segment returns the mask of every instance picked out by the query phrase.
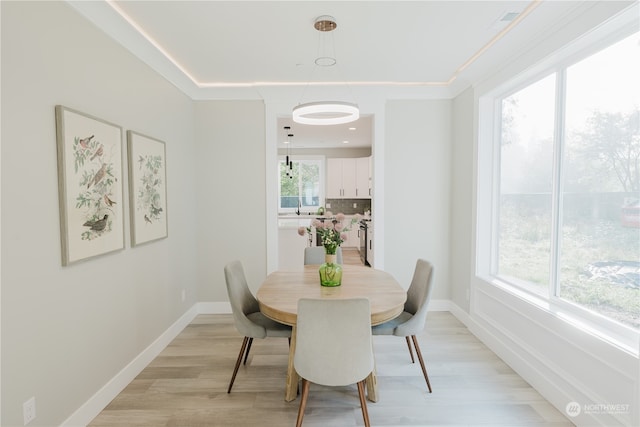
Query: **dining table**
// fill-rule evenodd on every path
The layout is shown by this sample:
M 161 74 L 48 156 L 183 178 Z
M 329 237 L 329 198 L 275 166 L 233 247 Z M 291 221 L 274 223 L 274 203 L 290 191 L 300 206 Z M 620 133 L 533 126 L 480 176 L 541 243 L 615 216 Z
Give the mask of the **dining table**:
M 269 274 L 262 283 L 256 294 L 261 312 L 269 318 L 277 322 L 292 326 L 292 334 L 289 351 L 285 396 L 286 401 L 294 401 L 297 396 L 299 378 L 293 365 L 296 343 L 296 333 L 297 305 L 300 298 L 333 299 L 368 298 L 370 302 L 372 327 L 393 319 L 402 313 L 406 299 L 406 292 L 391 274 L 374 268 L 356 265 L 344 265 L 341 285 L 333 287 L 320 286 L 319 265 L 312 264 L 284 270 L 278 270 Z M 373 402 L 378 402 L 377 381 L 375 370 L 366 378 L 367 399 Z

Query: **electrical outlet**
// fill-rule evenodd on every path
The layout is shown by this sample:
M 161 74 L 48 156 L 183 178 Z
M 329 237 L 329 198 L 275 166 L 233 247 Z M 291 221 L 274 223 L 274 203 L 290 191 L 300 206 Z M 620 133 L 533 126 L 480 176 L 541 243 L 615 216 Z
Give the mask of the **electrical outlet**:
M 326 203 L 326 208 L 331 208 L 331 204 L 330 203 Z
M 23 410 L 24 424 L 25 426 L 29 424 L 30 422 L 36 418 L 36 416 L 35 397 L 31 397 L 31 398 L 23 403 Z
M 353 208 L 357 208 L 357 203 L 353 203 Z

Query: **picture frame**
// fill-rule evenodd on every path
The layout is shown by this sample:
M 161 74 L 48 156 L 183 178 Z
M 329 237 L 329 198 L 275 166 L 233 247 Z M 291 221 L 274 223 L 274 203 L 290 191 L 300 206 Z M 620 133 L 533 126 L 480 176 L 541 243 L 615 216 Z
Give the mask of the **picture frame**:
M 63 266 L 110 252 L 124 249 L 124 221 L 122 169 L 122 128 L 117 125 L 61 105 L 55 106 L 60 220 L 62 259 Z
M 131 247 L 168 237 L 166 177 L 166 157 L 165 142 L 128 129 L 127 134 L 128 150 L 129 188 L 131 235 Z

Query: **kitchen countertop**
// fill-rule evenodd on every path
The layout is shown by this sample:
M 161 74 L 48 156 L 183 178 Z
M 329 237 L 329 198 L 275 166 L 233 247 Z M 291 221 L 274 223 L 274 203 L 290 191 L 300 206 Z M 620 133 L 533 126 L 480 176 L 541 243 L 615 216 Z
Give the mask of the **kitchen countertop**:
M 289 228 L 308 227 L 314 219 L 319 218 L 332 218 L 329 216 L 320 215 L 314 214 L 303 213 L 299 215 L 291 214 L 278 214 L 278 228 Z M 360 218 L 369 221 L 371 220 L 371 216 L 366 216 L 362 214 L 358 214 Z M 357 214 L 345 214 L 345 217 L 349 219 L 354 217 Z
M 286 216 L 278 216 L 278 227 L 282 229 L 285 228 L 289 228 L 296 229 L 302 226 L 307 227 L 310 225 L 312 220 L 317 217 L 310 215 L 304 215 L 296 216 L 288 215 Z
M 312 214 L 303 213 L 299 215 L 284 214 L 286 215 L 278 214 L 278 227 L 282 229 L 283 228 L 294 228 L 296 229 L 301 226 L 308 227 L 311 223 L 311 221 L 317 218 L 330 218 L 322 215 Z M 345 218 L 352 218 L 357 214 L 345 214 Z M 370 220 L 370 217 L 366 217 L 362 214 L 359 214 L 362 219 Z

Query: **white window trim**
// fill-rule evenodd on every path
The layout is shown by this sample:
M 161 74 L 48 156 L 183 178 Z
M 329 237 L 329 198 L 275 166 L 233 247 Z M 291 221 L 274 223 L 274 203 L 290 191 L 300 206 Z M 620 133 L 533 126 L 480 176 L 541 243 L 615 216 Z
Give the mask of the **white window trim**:
M 312 161 L 319 161 L 320 170 L 319 197 L 319 206 L 325 206 L 326 166 L 326 157 L 323 155 L 289 155 L 290 161 L 296 162 L 309 160 Z M 296 208 L 280 208 L 280 190 L 281 186 L 280 177 L 280 162 L 286 161 L 286 155 L 278 155 L 278 163 L 277 172 L 278 170 L 277 204 L 279 213 L 296 213 Z M 315 211 L 303 210 L 304 214 L 315 213 Z
M 501 107 L 500 101 L 504 98 L 548 75 L 569 66 L 638 31 L 637 14 L 639 9 L 636 5 L 562 49 L 507 82 L 480 95 L 478 99 L 478 151 L 476 215 L 476 278 L 493 285 L 515 296 L 590 334 L 595 335 L 618 348 L 636 356 L 640 355 L 640 332 L 604 316 L 562 299 L 556 296 L 557 292 L 549 286 L 548 297 L 544 297 L 495 274 L 497 270 L 497 225 L 499 172 L 498 164 L 500 151 L 499 142 Z M 554 207 L 554 227 L 558 226 L 557 207 Z M 557 84 L 558 90 L 563 90 L 563 85 Z M 560 96 L 560 102 L 564 102 L 564 97 Z M 558 75 L 562 80 L 564 72 Z M 556 169 L 558 162 L 554 162 Z

